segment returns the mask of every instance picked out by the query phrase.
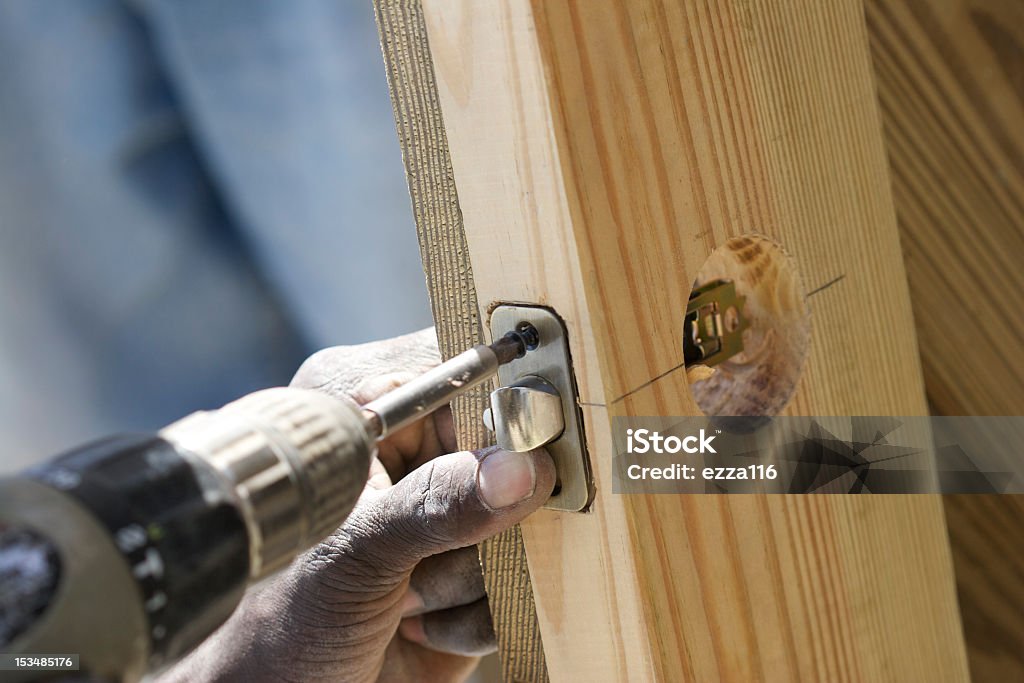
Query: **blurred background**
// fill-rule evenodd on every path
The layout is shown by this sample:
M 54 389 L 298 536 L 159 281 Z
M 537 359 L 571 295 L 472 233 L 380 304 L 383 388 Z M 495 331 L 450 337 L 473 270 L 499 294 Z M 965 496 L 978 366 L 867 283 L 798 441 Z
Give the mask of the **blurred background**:
M 285 384 L 308 353 L 325 346 L 358 343 L 404 333 L 432 324 L 371 3 L 333 0 L 50 0 L 0 2 L 0 431 L 7 440 L 0 471 L 10 471 L 80 442 L 112 432 L 154 429 L 197 409 L 212 408 L 257 388 Z

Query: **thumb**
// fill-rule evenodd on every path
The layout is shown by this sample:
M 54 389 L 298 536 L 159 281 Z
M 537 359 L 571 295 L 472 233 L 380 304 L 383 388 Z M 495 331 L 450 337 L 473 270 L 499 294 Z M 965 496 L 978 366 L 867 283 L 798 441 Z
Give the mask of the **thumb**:
M 413 471 L 384 493 L 378 500 L 373 513 L 377 528 L 390 530 L 391 543 L 388 549 L 394 563 L 410 570 L 419 560 L 429 556 L 478 543 L 517 523 L 546 502 L 552 492 L 556 476 L 553 461 L 546 451 L 540 449 L 524 453 L 511 452 L 492 447 L 481 451 L 453 453 L 436 458 Z

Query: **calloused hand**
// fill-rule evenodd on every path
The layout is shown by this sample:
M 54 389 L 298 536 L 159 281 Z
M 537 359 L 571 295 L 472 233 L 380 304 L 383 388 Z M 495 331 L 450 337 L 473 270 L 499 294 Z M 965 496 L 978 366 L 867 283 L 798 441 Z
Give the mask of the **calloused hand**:
M 475 544 L 522 520 L 548 500 L 556 476 L 551 458 L 542 450 L 520 455 L 493 448 L 475 452 L 456 452 L 451 413 L 445 409 L 404 429 L 380 443 L 367 487 L 346 522 L 333 534 L 263 586 L 249 593 L 231 618 L 195 652 L 166 674 L 166 680 L 411 681 L 460 681 L 472 671 L 479 657 L 496 647 Z M 292 386 L 317 389 L 364 403 L 436 364 L 439 360 L 433 329 L 386 341 L 324 350 L 310 357 L 292 380 Z

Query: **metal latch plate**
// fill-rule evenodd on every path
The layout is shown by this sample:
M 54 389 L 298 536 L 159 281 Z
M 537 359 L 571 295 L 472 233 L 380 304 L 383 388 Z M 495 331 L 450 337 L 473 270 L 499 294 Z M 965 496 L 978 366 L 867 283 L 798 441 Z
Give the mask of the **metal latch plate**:
M 734 282 L 727 280 L 715 280 L 699 287 L 691 293 L 684 322 L 684 338 L 683 347 L 685 364 L 689 366 L 697 364 L 713 366 L 726 360 L 743 351 L 743 333 L 749 325 L 742 312 L 746 298 L 738 295 Z
M 508 386 L 528 376 L 540 377 L 555 387 L 561 399 L 564 421 L 564 430 L 560 436 L 545 446 L 554 461 L 558 477 L 555 492 L 544 507 L 567 511 L 585 511 L 593 499 L 594 489 L 589 458 L 586 449 L 577 389 L 572 369 L 565 325 L 554 311 L 545 307 L 533 305 L 503 304 L 491 311 L 490 326 L 492 339 L 497 339 L 523 323 L 529 323 L 538 330 L 539 346 L 524 356 L 501 366 L 498 372 L 499 386 Z

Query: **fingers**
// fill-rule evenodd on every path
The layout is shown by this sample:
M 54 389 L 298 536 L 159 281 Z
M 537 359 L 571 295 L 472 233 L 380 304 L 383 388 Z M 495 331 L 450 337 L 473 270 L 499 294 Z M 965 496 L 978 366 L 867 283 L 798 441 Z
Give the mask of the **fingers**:
M 434 420 L 435 430 L 444 452 L 448 453 L 458 451 L 453 413 L 450 406 L 445 406 L 434 412 Z
M 381 442 L 378 447 L 378 459 L 384 466 L 388 475 L 387 486 L 403 477 L 410 470 L 443 452 L 450 452 L 456 448 L 446 449 L 448 442 L 454 439 L 454 427 L 450 419 L 440 418 L 436 414 L 430 418 L 420 420 L 397 431 Z M 397 388 L 414 377 L 412 373 L 394 373 L 368 379 L 358 386 L 351 397 L 358 403 L 362 404 Z M 451 431 L 442 435 L 440 427 Z M 450 411 L 446 406 L 443 410 L 450 415 Z
M 427 683 L 436 683 L 440 681 L 466 681 L 477 666 L 479 657 L 462 657 L 436 651 L 412 642 L 402 637 L 395 637 L 390 643 L 385 654 L 382 668 L 377 678 L 378 682 Z
M 476 546 L 470 546 L 426 558 L 418 564 L 413 572 L 403 611 L 405 617 L 400 624 L 399 633 L 408 640 L 437 651 L 466 656 L 479 656 L 495 650 L 495 639 Z
M 290 386 L 319 390 L 332 395 L 350 398 L 361 405 L 383 395 L 438 364 L 440 359 L 433 327 L 412 334 L 388 340 L 355 346 L 335 347 L 319 351 L 308 358 L 293 378 Z M 422 420 L 391 435 L 380 444 L 379 457 L 388 474 L 373 482 L 379 489 L 402 477 L 409 470 L 442 452 L 451 452 L 457 449 L 454 427 L 450 409 L 444 407 L 435 412 L 431 419 Z
M 426 558 L 417 565 L 412 574 L 410 584 L 403 611 L 405 617 L 469 604 L 485 597 L 485 591 L 477 547 L 473 545 Z
M 419 374 L 438 364 L 440 360 L 434 328 L 428 328 L 417 332 L 387 340 L 359 345 L 334 347 L 317 352 L 306 360 L 292 379 L 291 387 L 318 389 L 330 394 L 352 398 L 363 383 L 372 378 L 398 372 Z
M 429 556 L 475 544 L 515 524 L 542 505 L 549 497 L 555 482 L 555 469 L 550 457 L 544 450 L 516 453 L 491 448 L 477 453 L 463 452 L 444 455 L 422 465 L 375 499 L 366 510 L 367 528 L 386 530 L 386 543 L 368 543 L 367 547 L 383 553 L 378 560 L 398 572 L 411 571 L 417 562 Z
M 400 624 L 399 633 L 406 639 L 434 650 L 466 656 L 480 656 L 496 651 L 496 641 L 489 609 L 486 600 L 481 599 L 469 604 L 404 619 Z

